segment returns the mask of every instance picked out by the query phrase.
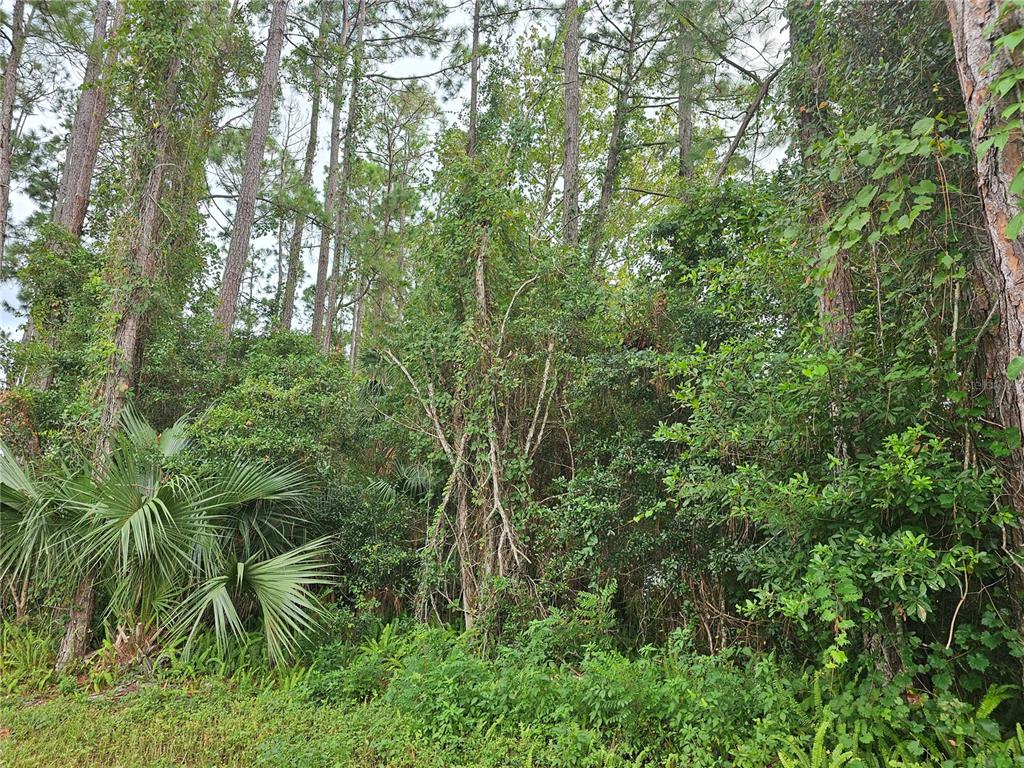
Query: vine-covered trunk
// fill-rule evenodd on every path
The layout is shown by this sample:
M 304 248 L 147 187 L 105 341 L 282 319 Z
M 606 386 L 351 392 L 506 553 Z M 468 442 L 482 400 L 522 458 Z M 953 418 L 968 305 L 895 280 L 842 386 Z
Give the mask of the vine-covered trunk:
M 88 635 L 95 607 L 95 575 L 90 572 L 83 576 L 76 587 L 72 600 L 64 635 L 60 643 L 56 659 L 56 669 L 65 669 L 71 662 L 84 658 L 88 644 Z
M 818 4 L 792 0 L 786 5 L 786 14 L 789 24 L 791 57 L 796 71 L 791 81 L 790 100 L 797 128 L 796 141 L 805 169 L 811 170 L 817 160 L 814 150 L 814 142 L 826 135 L 824 106 L 827 102 L 827 87 L 823 62 L 816 58 L 814 43 L 817 22 Z M 841 248 L 831 264 L 827 265 L 818 303 L 819 315 L 827 346 L 844 349 L 849 339 L 856 311 L 852 275 L 848 256 Z M 811 230 L 820 232 L 826 225 L 831 212 L 832 202 L 826 190 L 819 190 L 817 200 L 813 201 L 810 216 Z
M 1000 28 L 999 10 L 1002 4 L 992 0 L 947 0 L 946 5 L 955 48 L 957 70 L 967 113 L 975 159 L 976 180 L 991 248 L 977 249 L 973 258 L 996 322 L 983 339 L 983 390 L 991 402 L 989 418 L 1003 427 L 1024 433 L 1024 376 L 1008 377 L 1011 362 L 1024 356 L 1024 243 L 1019 235 L 1009 238 L 1006 227 L 1021 213 L 1021 201 L 1009 188 L 1024 159 L 1024 142 L 1019 131 L 1011 131 L 1004 147 L 991 146 L 980 152 L 981 145 L 999 129 L 1001 106 L 992 86 L 1014 64 L 1006 53 L 996 50 L 995 41 L 1006 31 Z M 1019 520 L 1024 522 L 1024 449 L 1017 447 L 1004 462 L 1004 488 Z M 1019 564 L 1010 575 L 1018 628 L 1024 628 L 1024 581 Z M 1019 528 L 1010 532 L 1010 543 L 1018 553 L 1024 544 Z M 1019 24 L 1019 15 L 1010 14 L 1006 21 Z
M 261 175 L 263 157 L 271 118 L 286 27 L 287 0 L 274 0 L 260 83 L 255 104 L 253 121 L 250 133 L 231 237 L 215 316 L 225 341 L 229 338 L 235 319 L 242 278 L 245 270 Z
M 166 90 L 163 114 L 167 119 L 156 122 L 146 143 L 154 148 L 146 178 L 139 192 L 134 231 L 127 235 L 127 252 L 113 254 L 109 277 L 115 292 L 111 313 L 113 320 L 112 348 L 99 389 L 100 414 L 97 441 L 93 454 L 95 466 L 100 466 L 110 452 L 113 434 L 124 407 L 126 396 L 134 384 L 140 352 L 139 345 L 148 298 L 160 271 L 159 232 L 162 218 L 161 205 L 167 185 L 168 170 L 175 167 L 172 156 L 171 115 L 176 96 L 176 83 L 182 64 L 179 59 L 172 59 L 167 68 L 165 84 Z M 77 585 L 58 660 L 59 668 L 84 655 L 95 596 L 95 573 L 88 570 Z
M 52 213 L 52 222 L 75 240 L 81 237 L 89 204 L 92 179 L 106 117 L 109 94 L 106 75 L 114 64 L 115 50 L 105 45 L 115 32 L 125 13 L 125 3 L 119 0 L 108 28 L 109 0 L 100 0 L 95 10 L 93 20 L 93 37 L 88 52 L 85 72 Z M 52 328 L 37 323 L 36 313 L 30 313 L 25 330 L 24 340 L 39 339 L 52 349 L 56 343 Z M 25 371 L 25 381 L 36 389 L 47 390 L 53 383 L 52 369 L 47 365 Z M 65 247 L 62 238 L 52 237 L 44 245 L 49 252 Z

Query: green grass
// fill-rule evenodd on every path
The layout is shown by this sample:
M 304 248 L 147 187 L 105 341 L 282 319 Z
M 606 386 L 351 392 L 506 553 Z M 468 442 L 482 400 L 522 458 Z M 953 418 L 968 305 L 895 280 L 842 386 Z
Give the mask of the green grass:
M 438 745 L 421 734 L 399 713 L 385 712 L 372 705 L 311 705 L 282 690 L 233 690 L 216 682 L 186 687 L 149 686 L 128 694 L 70 695 L 43 701 L 6 699 L 0 708 L 0 765 L 10 768 L 89 767 L 117 768 L 187 766 L 363 767 L 368 766 L 424 767 L 557 765 L 561 762 L 553 746 L 527 730 L 515 738 L 482 732 L 468 735 L 457 747 Z M 621 765 L 611 750 L 602 764 Z

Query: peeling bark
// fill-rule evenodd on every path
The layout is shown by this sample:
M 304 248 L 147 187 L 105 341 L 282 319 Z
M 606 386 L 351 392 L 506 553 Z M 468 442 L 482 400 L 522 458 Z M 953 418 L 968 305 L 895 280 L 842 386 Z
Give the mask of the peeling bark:
M 1021 201 L 1010 192 L 1010 186 L 1024 159 L 1024 139 L 1015 131 L 1003 149 L 992 147 L 980 155 L 977 148 L 998 128 L 999 108 L 992 91 L 993 84 L 1012 64 L 1005 52 L 996 52 L 994 43 L 1006 30 L 1001 30 L 997 0 L 947 0 L 946 4 L 954 45 L 957 69 L 969 121 L 976 165 L 976 176 L 990 248 L 975 249 L 974 264 L 997 323 L 981 339 L 983 392 L 991 401 L 988 418 L 1003 427 L 1024 432 L 1024 378 L 1008 379 L 1007 369 L 1013 359 L 1024 356 L 1024 244 L 1020 236 L 1013 239 L 1006 237 L 1006 225 L 1021 212 Z M 1004 490 L 1020 521 L 1024 521 L 1024 450 L 1017 448 L 1003 464 Z M 1010 584 L 1018 628 L 1024 628 L 1024 577 L 1019 566 L 1011 568 Z M 1020 528 L 1008 531 L 1008 543 L 1018 554 L 1024 545 Z M 1019 25 L 1019 14 L 1005 20 Z

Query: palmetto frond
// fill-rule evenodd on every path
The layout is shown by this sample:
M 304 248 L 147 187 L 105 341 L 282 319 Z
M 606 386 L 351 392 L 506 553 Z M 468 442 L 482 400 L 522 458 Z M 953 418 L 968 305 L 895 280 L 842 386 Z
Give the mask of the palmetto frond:
M 39 571 L 47 571 L 54 560 L 54 556 L 64 543 L 64 532 L 69 523 L 59 501 L 68 478 L 57 473 L 45 478 L 37 477 L 30 466 L 23 467 L 18 464 L 9 448 L 0 440 L 0 575 L 8 573 L 20 578 Z
M 162 433 L 158 433 L 149 423 L 131 407 L 127 407 L 122 413 L 120 439 L 121 443 L 130 446 L 132 453 L 141 454 L 152 451 L 165 458 L 169 458 L 183 452 L 189 445 L 187 431 L 189 424 L 187 416 L 183 416 Z
M 188 649 L 206 615 L 212 614 L 215 633 L 219 645 L 225 643 L 230 635 L 241 636 L 243 627 L 236 601 L 248 598 L 259 607 L 269 654 L 275 662 L 280 663 L 293 654 L 302 639 L 306 639 L 319 618 L 322 610 L 319 601 L 309 588 L 333 582 L 323 562 L 327 540 L 321 539 L 268 559 L 252 558 L 234 563 L 228 572 L 208 578 L 183 605 L 178 624 L 179 631 L 188 630 Z
M 329 580 L 320 563 L 323 541 L 292 548 L 304 525 L 303 510 L 312 492 L 300 469 L 235 460 L 221 467 L 208 467 L 195 476 L 169 470 L 167 460 L 188 447 L 184 419 L 160 435 L 137 413 L 126 409 L 114 451 L 101 466 L 84 469 L 73 476 L 36 478 L 30 468 L 20 466 L 7 448 L 0 443 L 0 572 L 28 572 L 47 562 L 68 572 L 91 571 L 106 579 L 111 597 L 109 611 L 157 624 L 172 615 L 174 626 L 187 626 L 191 637 L 209 615 L 219 642 L 242 632 L 244 619 L 258 607 L 272 657 L 281 661 L 311 629 L 320 614 L 319 604 L 310 589 Z M 188 594 L 178 611 L 172 605 Z

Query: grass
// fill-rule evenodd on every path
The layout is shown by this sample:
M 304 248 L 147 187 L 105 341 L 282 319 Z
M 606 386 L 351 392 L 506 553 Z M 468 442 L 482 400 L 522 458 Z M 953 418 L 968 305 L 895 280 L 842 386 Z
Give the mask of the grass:
M 432 743 L 397 712 L 385 713 L 371 704 L 311 705 L 284 691 L 234 689 L 218 682 L 170 687 L 152 685 L 129 693 L 73 694 L 42 701 L 9 697 L 0 705 L 0 765 L 9 768 L 65 768 L 69 766 L 115 768 L 154 768 L 215 766 L 342 767 L 391 766 L 413 768 L 441 768 L 449 766 L 491 766 L 556 765 L 557 758 L 542 738 L 525 730 L 518 738 L 484 733 L 471 734 L 457 749 Z M 620 765 L 610 752 L 608 765 Z

